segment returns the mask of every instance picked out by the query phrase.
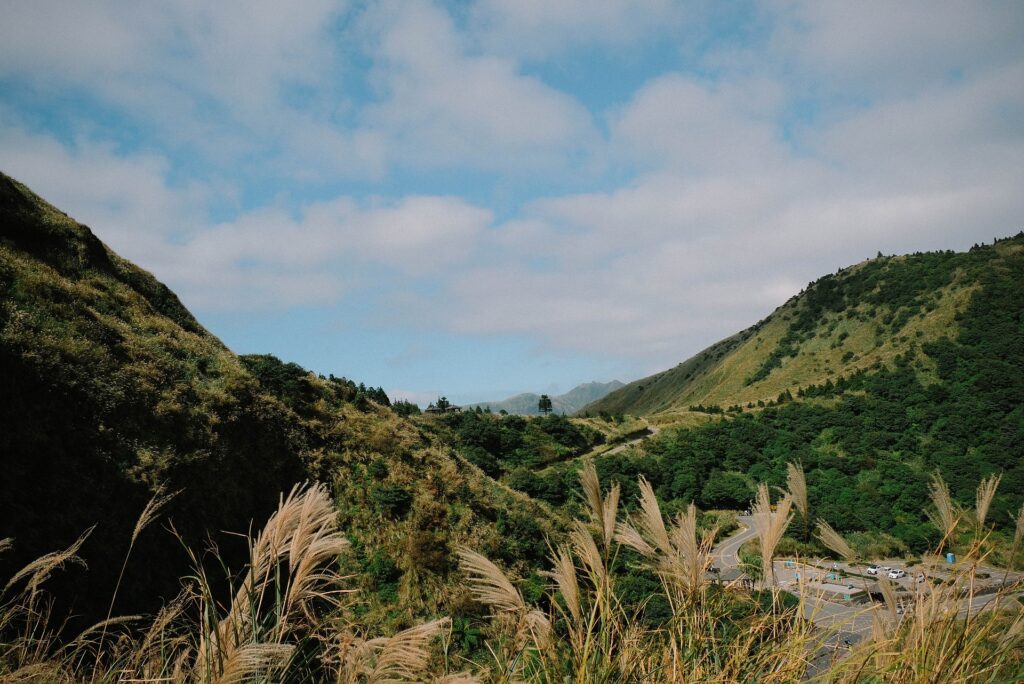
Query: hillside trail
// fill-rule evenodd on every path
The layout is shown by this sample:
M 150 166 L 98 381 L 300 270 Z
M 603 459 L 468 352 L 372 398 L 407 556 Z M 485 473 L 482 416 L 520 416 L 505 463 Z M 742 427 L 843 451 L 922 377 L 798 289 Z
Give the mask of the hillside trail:
M 647 424 L 640 435 L 599 454 L 603 455 L 610 455 L 619 453 L 630 447 L 638 444 L 645 440 L 658 434 L 662 430 L 659 427 Z

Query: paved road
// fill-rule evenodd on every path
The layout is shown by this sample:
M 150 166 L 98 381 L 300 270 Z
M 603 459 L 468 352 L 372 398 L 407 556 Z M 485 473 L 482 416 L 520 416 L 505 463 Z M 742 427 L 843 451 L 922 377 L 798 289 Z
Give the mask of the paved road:
M 713 549 L 714 565 L 722 570 L 738 567 L 740 562 L 738 552 L 743 543 L 754 537 L 756 533 L 752 525 L 752 518 L 748 516 L 739 516 L 737 520 L 741 527 L 740 531 L 722 541 Z
M 838 603 L 820 597 L 810 590 L 803 595 L 805 615 L 819 627 L 837 632 L 830 641 L 838 643 L 844 640 L 856 642 L 870 634 L 872 627 L 872 603 Z M 738 552 L 743 543 L 755 536 L 750 516 L 740 516 L 738 520 L 741 530 L 718 544 L 713 550 L 714 564 L 722 570 L 739 567 Z M 979 611 L 997 598 L 997 594 L 975 595 L 971 600 L 961 599 L 958 615 L 962 618 Z M 776 577 L 794 579 L 797 571 L 822 573 L 821 568 L 799 567 L 795 570 L 786 568 L 784 561 L 775 561 Z M 857 586 L 863 581 L 858 578 L 850 578 L 851 582 Z

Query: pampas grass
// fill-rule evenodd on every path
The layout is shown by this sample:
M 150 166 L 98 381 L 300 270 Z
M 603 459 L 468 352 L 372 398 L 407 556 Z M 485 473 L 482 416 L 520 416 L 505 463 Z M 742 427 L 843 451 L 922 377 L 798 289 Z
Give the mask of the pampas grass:
M 848 562 L 852 562 L 856 560 L 858 555 L 848 542 L 825 521 L 819 519 L 817 523 L 817 537 L 826 547 Z
M 631 522 L 623 522 L 618 525 L 617 540 L 652 562 L 658 573 L 679 591 L 680 598 L 697 591 L 704 584 L 705 574 L 711 563 L 710 546 L 715 534 L 713 530 L 702 539 L 698 539 L 696 506 L 691 502 L 684 513 L 680 513 L 674 521 L 670 529 L 665 526 L 662 513 L 651 486 L 645 479 L 639 478 L 640 510 Z
M 813 673 L 809 661 L 833 649 L 825 643 L 833 631 L 814 627 L 817 598 L 805 598 L 788 609 L 773 581 L 770 607 L 754 595 L 706 582 L 712 535 L 697 532 L 697 508 L 692 504 L 667 522 L 648 482 L 640 480 L 637 511 L 619 521 L 617 488 L 604 495 L 595 471 L 586 469 L 580 480 L 588 506 L 585 519 L 576 522 L 564 543 L 551 549 L 547 609 L 529 603 L 506 572 L 477 551 L 460 547 L 457 555 L 473 596 L 492 609 L 487 665 L 463 662 L 466 671 L 447 674 L 449 658 L 433 658 L 432 643 L 451 626 L 444 616 L 385 636 L 370 636 L 344 616 L 345 578 L 337 573 L 335 559 L 347 550 L 326 487 L 298 487 L 288 494 L 257 536 L 249 536 L 249 560 L 224 606 L 215 599 L 205 568 L 197 563 L 180 594 L 138 631 L 123 629 L 134 617 L 112 617 L 65 642 L 49 627 L 43 583 L 63 565 L 75 562 L 84 537 L 65 550 L 46 555 L 19 571 L 5 588 L 0 610 L 0 680 L 15 682 L 129 681 L 231 683 L 236 682 L 331 681 L 340 684 L 378 684 L 423 681 L 474 684 L 485 682 L 665 682 L 669 683 L 788 682 L 976 682 L 1013 681 L 1021 671 L 1024 648 L 1024 613 L 1005 588 L 979 602 L 975 592 L 975 573 L 984 556 L 959 567 L 947 583 L 916 585 L 909 610 L 902 615 L 893 583 L 879 578 L 883 604 L 871 609 L 871 636 Z M 631 561 L 662 578 L 660 592 L 671 610 L 662 624 L 647 624 L 621 604 L 616 585 L 624 547 L 636 552 Z M 777 543 L 792 518 L 793 500 L 787 493 L 773 510 L 766 485 L 759 486 L 753 514 L 767 579 Z M 838 555 L 853 561 L 854 551 L 828 523 L 817 522 L 817 537 Z M 933 486 L 936 519 L 943 520 L 943 488 L 938 477 Z M 108 629 L 113 638 L 92 640 L 96 632 Z M 995 488 L 989 479 L 983 484 L 988 500 Z
M 810 515 L 806 480 L 804 471 L 801 463 L 798 461 L 794 463 L 787 463 L 787 488 L 793 500 L 793 504 L 800 513 L 803 524 L 803 540 L 808 541 L 810 534 Z
M 760 545 L 762 561 L 762 576 L 765 581 L 770 581 L 771 586 L 775 587 L 774 558 L 775 549 L 792 520 L 791 510 L 793 501 L 792 497 L 787 493 L 777 504 L 774 511 L 772 507 L 768 488 L 765 483 L 761 483 L 758 487 L 756 498 L 752 508 L 753 516 L 753 523 Z
M 939 546 L 939 552 L 952 535 L 959 523 L 960 517 L 959 509 L 953 501 L 947 484 L 937 471 L 932 477 L 929 487 L 929 496 L 933 507 L 926 510 L 926 514 L 943 535 L 943 539 Z
M 1024 504 L 1023 503 L 1014 520 L 1015 526 L 1015 530 L 1013 543 L 1015 547 L 1019 547 L 1024 537 Z
M 460 548 L 458 554 L 462 570 L 469 578 L 471 591 L 477 600 L 500 611 L 515 612 L 525 610 L 525 604 L 522 595 L 501 569 L 483 555 L 466 548 Z
M 615 531 L 617 513 L 620 494 L 620 489 L 618 484 L 613 485 L 606 496 L 602 495 L 599 481 L 595 465 L 590 461 L 586 461 L 580 472 L 580 482 L 589 511 L 592 524 L 602 544 L 602 549 L 606 553 L 611 544 Z
M 997 489 L 1002 476 L 1001 474 L 994 474 L 989 477 L 982 480 L 979 484 L 976 494 L 976 502 L 975 515 L 978 527 L 980 531 L 984 531 L 988 511 Z

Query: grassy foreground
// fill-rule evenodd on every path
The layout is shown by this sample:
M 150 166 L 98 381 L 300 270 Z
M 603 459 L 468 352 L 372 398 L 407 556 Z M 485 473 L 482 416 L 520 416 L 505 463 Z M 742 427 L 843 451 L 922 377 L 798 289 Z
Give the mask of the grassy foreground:
M 387 636 L 368 634 L 345 608 L 354 601 L 352 578 L 340 575 L 338 559 L 349 547 L 326 486 L 296 487 L 280 504 L 260 533 L 248 536 L 249 562 L 224 593 L 194 553 L 195 572 L 182 579 L 181 593 L 153 617 L 112 617 L 71 637 L 51 612 L 44 583 L 63 566 L 82 562 L 76 555 L 82 540 L 64 550 L 41 557 L 17 573 L 5 585 L 0 605 L 0 680 L 7 682 L 266 682 L 289 681 L 374 682 L 788 682 L 806 680 L 837 682 L 1019 682 L 1024 674 L 1024 611 L 1009 594 L 1001 594 L 965 618 L 962 607 L 974 598 L 973 577 L 982 557 L 969 557 L 956 577 L 942 586 L 922 588 L 907 616 L 898 613 L 887 582 L 882 584 L 885 602 L 865 609 L 872 617 L 872 633 L 857 645 L 837 649 L 835 631 L 814 626 L 815 609 L 766 581 L 752 594 L 707 581 L 714 531 L 699 534 L 695 506 L 666 522 L 650 485 L 641 479 L 637 512 L 620 516 L 618 484 L 603 492 L 595 468 L 587 465 L 580 474 L 587 519 L 577 520 L 565 543 L 550 550 L 548 591 L 537 603 L 527 603 L 518 587 L 497 565 L 470 548 L 459 549 L 460 566 L 479 602 L 490 609 L 485 646 L 475 658 L 456 655 L 450 619 L 442 617 Z M 621 568 L 640 563 L 660 578 L 660 590 L 649 598 L 668 604 L 669 615 L 656 626 L 619 600 L 616 582 Z M 792 519 L 793 492 L 771 505 L 767 487 L 761 487 L 753 510 L 766 578 L 771 576 L 773 549 Z M 159 514 L 166 500 L 155 497 L 136 524 L 132 542 Z M 946 525 L 955 526 L 955 512 L 937 500 L 937 515 L 952 514 Z M 825 525 L 821 539 L 843 553 L 842 540 L 830 539 Z

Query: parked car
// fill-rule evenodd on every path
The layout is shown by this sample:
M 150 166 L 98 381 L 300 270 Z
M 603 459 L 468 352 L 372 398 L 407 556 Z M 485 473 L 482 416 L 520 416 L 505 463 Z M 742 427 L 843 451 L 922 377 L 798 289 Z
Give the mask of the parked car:
M 867 573 L 871 575 L 877 575 L 879 572 L 879 568 L 877 565 L 873 564 L 866 569 Z
M 898 568 L 894 568 L 889 571 L 888 576 L 891 579 L 900 579 L 906 576 L 907 573 L 903 570 Z

